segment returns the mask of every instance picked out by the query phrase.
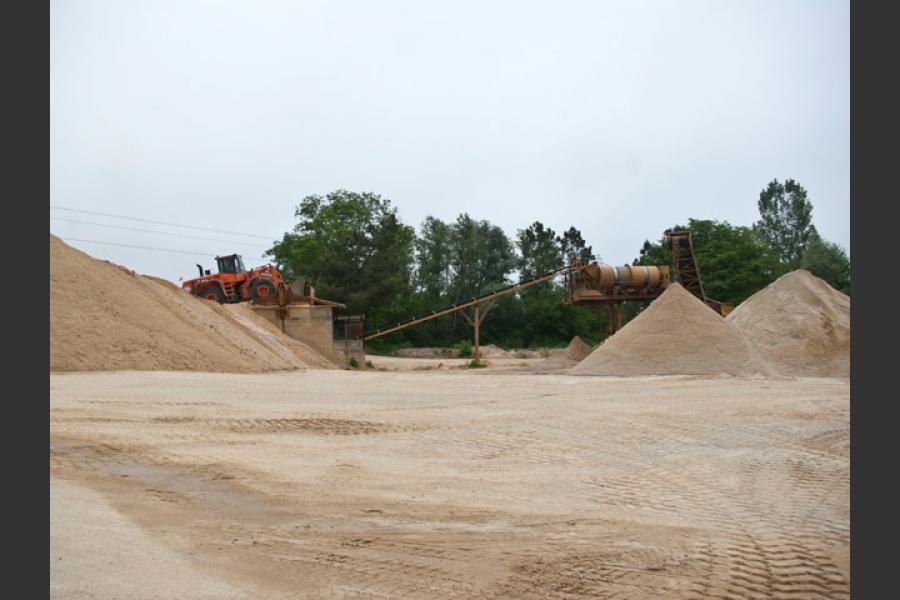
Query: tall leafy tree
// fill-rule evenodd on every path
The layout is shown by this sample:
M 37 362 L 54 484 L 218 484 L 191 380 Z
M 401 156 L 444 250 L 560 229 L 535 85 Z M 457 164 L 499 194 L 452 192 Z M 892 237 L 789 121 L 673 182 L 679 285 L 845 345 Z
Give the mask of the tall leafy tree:
M 578 306 L 564 304 L 564 291 L 561 286 L 548 283 L 522 290 L 518 295 L 521 317 L 513 324 L 520 343 L 527 346 L 552 346 L 566 344 L 575 334 L 589 340 L 596 341 L 606 332 L 605 316 Z M 522 279 L 530 278 L 558 269 L 567 264 L 569 256 L 574 255 L 584 263 L 592 259 L 590 247 L 586 245 L 579 231 L 573 227 L 559 236 L 538 221 L 517 233 L 517 245 L 520 252 L 519 263 Z
M 465 213 L 459 215 L 456 221 L 449 225 L 449 279 L 446 292 L 447 302 L 454 303 L 471 298 L 508 283 L 510 274 L 515 266 L 515 256 L 512 243 L 501 229 L 484 220 L 477 221 Z M 490 320 L 482 332 L 486 342 L 496 330 L 496 326 L 515 305 L 508 297 L 497 301 Z M 448 337 L 453 340 L 468 338 L 469 330 L 455 312 L 449 319 Z
M 556 234 L 552 228 L 546 228 L 540 221 L 536 221 L 528 228 L 517 230 L 517 244 L 520 254 L 518 260 L 518 266 L 522 280 L 529 279 L 559 269 L 563 266 L 563 260 L 558 247 Z
M 572 225 L 571 227 L 556 239 L 564 264 L 568 264 L 569 256 L 575 256 L 581 263 L 587 263 L 593 260 L 600 260 L 599 256 L 594 257 L 592 247 L 587 245 L 580 231 Z
M 344 302 L 352 312 L 364 312 L 377 321 L 379 315 L 408 292 L 413 256 L 414 229 L 401 223 L 389 201 L 376 194 L 338 190 L 324 196 L 312 195 L 302 199 L 295 212 L 298 221 L 294 228 L 268 251 L 288 279 L 304 277 L 316 286 L 318 295 Z
M 501 228 L 484 221 L 476 221 L 466 213 L 460 215 L 450 228 L 450 261 L 451 279 L 449 289 L 453 302 L 478 295 L 494 287 L 498 287 L 507 284 L 509 275 L 515 266 L 515 254 L 512 244 Z
M 850 260 L 845 250 L 837 244 L 823 240 L 817 233 L 810 237 L 801 263 L 802 268 L 823 279 L 833 287 L 849 295 L 850 291 Z
M 518 294 L 521 304 L 522 319 L 519 326 L 522 330 L 524 344 L 531 344 L 538 340 L 554 339 L 560 335 L 560 329 L 563 325 L 559 319 L 558 308 L 562 300 L 562 290 L 552 280 L 541 284 L 520 290 Z M 516 244 L 519 249 L 518 266 L 521 280 L 527 280 L 561 268 L 564 263 L 557 244 L 555 232 L 538 221 L 526 228 L 518 230 Z
M 439 298 L 447 293 L 450 286 L 451 276 L 450 260 L 451 254 L 451 229 L 448 224 L 432 216 L 427 216 L 421 227 L 421 232 L 415 243 L 416 257 L 416 271 L 414 279 L 416 290 L 430 298 Z
M 758 203 L 760 219 L 754 224 L 754 228 L 768 245 L 776 252 L 783 263 L 795 263 L 802 258 L 808 241 L 815 230 L 812 220 L 812 203 L 808 200 L 806 190 L 798 183 L 792 179 L 788 179 L 782 184 L 776 179 L 760 192 Z
M 451 229 L 448 224 L 432 216 L 427 216 L 420 228 L 420 234 L 415 243 L 416 264 L 413 279 L 413 291 L 408 303 L 407 316 L 426 313 L 449 303 L 449 291 L 451 283 Z M 391 337 L 392 340 L 404 339 L 416 346 L 449 345 L 452 341 L 453 319 L 448 318 L 435 319 Z
M 704 288 L 708 297 L 724 302 L 739 303 L 783 274 L 785 269 L 774 250 L 765 243 L 754 229 L 711 220 L 690 219 L 687 225 L 677 225 L 672 229 L 691 229 L 694 251 Z M 645 242 L 633 264 L 644 265 L 669 265 L 673 280 L 677 279 L 670 252 L 661 239 L 657 243 Z

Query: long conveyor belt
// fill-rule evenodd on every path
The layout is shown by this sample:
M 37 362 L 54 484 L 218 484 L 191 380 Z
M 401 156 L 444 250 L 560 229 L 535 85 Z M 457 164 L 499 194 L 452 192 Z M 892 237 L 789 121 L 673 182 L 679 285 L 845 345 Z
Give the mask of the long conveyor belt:
M 450 305 L 384 328 L 378 329 L 363 336 L 361 340 L 366 341 L 416 325 L 432 319 L 465 309 L 478 303 L 492 300 L 499 297 L 510 294 L 522 289 L 548 281 L 558 276 L 581 270 L 585 265 L 573 265 L 568 267 L 547 273 L 506 287 L 491 291 L 463 302 Z

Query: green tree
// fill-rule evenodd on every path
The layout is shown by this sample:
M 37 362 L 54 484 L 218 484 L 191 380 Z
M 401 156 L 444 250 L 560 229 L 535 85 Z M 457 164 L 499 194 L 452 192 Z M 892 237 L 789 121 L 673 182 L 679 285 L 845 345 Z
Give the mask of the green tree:
M 432 216 L 427 216 L 421 227 L 421 234 L 415 241 L 416 259 L 415 286 L 416 290 L 428 297 L 437 299 L 446 294 L 450 286 L 451 276 L 450 260 L 451 250 L 451 228 L 444 222 Z
M 850 291 L 850 260 L 844 249 L 837 244 L 823 240 L 817 233 L 810 237 L 801 263 L 802 268 L 823 279 L 833 287 L 849 295 Z
M 542 223 L 535 221 L 532 225 L 525 229 L 518 230 L 516 243 L 519 250 L 518 267 L 522 281 L 562 268 L 563 264 L 563 259 L 557 242 L 557 238 L 553 229 L 545 227 Z
M 580 231 L 572 225 L 569 229 L 556 239 L 564 264 L 568 264 L 569 256 L 575 256 L 579 262 L 587 263 L 593 260 L 600 260 L 600 257 L 593 254 L 592 247 L 587 245 Z
M 389 316 L 391 306 L 408 293 L 413 255 L 414 229 L 401 223 L 390 201 L 372 193 L 358 193 L 338 189 L 327 196 L 313 195 L 305 197 L 296 208 L 295 216 L 299 219 L 292 232 L 288 233 L 268 251 L 288 280 L 303 277 L 316 287 L 317 295 L 345 303 L 351 312 L 365 312 L 369 321 Z
M 557 313 L 563 297 L 562 289 L 551 281 L 520 290 L 517 295 L 521 305 L 522 318 L 518 326 L 521 331 L 523 345 L 531 345 L 548 340 L 557 340 L 562 334 L 559 330 L 563 325 Z M 526 228 L 518 230 L 516 243 L 520 253 L 517 265 L 521 280 L 527 280 L 561 268 L 563 263 L 555 232 L 538 221 Z
M 766 244 L 754 229 L 711 220 L 689 219 L 688 225 L 677 225 L 672 229 L 691 229 L 694 251 L 705 292 L 709 298 L 737 304 L 773 281 L 786 271 L 775 251 Z M 658 243 L 645 242 L 633 264 L 642 265 L 669 265 L 673 280 L 677 279 L 670 253 L 661 239 Z
M 419 313 L 427 312 L 448 304 L 458 303 L 488 291 L 508 284 L 510 274 L 515 266 L 515 255 L 511 242 L 502 230 L 486 221 L 478 221 L 465 214 L 460 214 L 454 223 L 446 224 L 430 216 L 423 225 L 421 240 L 417 247 L 417 293 L 414 299 Z M 418 332 L 410 332 L 409 337 L 422 345 L 448 345 L 470 337 L 470 329 L 457 312 L 446 317 L 427 323 Z M 486 344 L 498 331 L 495 323 L 507 322 L 510 311 L 515 309 L 514 303 L 506 298 L 496 301 L 482 333 Z
M 509 275 L 515 266 L 515 254 L 512 244 L 501 228 L 484 221 L 476 221 L 467 214 L 461 214 L 450 227 L 450 276 L 449 295 L 454 302 L 476 296 L 493 288 L 500 287 L 509 283 Z
M 451 247 L 451 229 L 448 224 L 432 216 L 427 216 L 420 228 L 420 234 L 415 243 L 416 263 L 413 281 L 413 291 L 409 299 L 407 316 L 424 314 L 450 303 L 449 296 L 452 275 L 450 263 Z M 452 342 L 453 318 L 440 318 L 429 321 L 390 337 L 392 341 L 405 340 L 415 346 L 447 346 Z
M 672 259 L 671 253 L 667 248 L 662 238 L 658 243 L 652 243 L 646 239 L 639 251 L 639 257 L 633 261 L 633 265 L 652 266 L 650 265 L 661 266 L 666 265 L 670 267 L 670 272 L 674 275 L 674 263 Z
M 781 261 L 786 264 L 795 263 L 802 258 L 809 238 L 815 231 L 812 221 L 812 203 L 808 200 L 806 191 L 799 183 L 789 178 L 783 185 L 776 179 L 760 192 L 758 203 L 760 218 L 753 226 L 762 238 L 778 255 Z
M 566 345 L 576 334 L 591 342 L 599 341 L 606 331 L 606 315 L 602 311 L 598 313 L 581 306 L 563 304 L 565 294 L 563 286 L 547 283 L 522 290 L 516 298 L 518 302 L 517 318 L 506 331 L 516 332 L 516 343 L 525 346 L 549 347 Z M 517 245 L 520 251 L 519 268 L 523 280 L 556 270 L 567 264 L 569 256 L 574 255 L 583 262 L 588 262 L 593 258 L 591 248 L 586 245 L 579 231 L 572 226 L 560 236 L 539 222 L 535 222 L 529 227 L 517 232 Z

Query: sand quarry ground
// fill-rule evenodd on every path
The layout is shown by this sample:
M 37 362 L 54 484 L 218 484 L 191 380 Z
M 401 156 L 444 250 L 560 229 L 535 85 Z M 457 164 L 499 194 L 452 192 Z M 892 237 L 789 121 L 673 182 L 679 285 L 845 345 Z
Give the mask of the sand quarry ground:
M 850 299 L 804 271 L 788 273 L 746 301 L 725 321 L 676 283 L 596 350 L 576 339 L 565 349 L 515 354 L 485 345 L 488 369 L 468 369 L 466 358 L 371 358 L 373 368 L 350 372 L 278 330 L 244 305 L 222 307 L 190 296 L 173 285 L 94 258 L 51 236 L 50 385 L 51 597 L 60 599 L 477 598 L 839 598 L 849 596 Z
M 453 369 L 454 361 L 371 358 L 380 371 L 315 370 L 262 374 L 143 372 L 50 373 L 51 597 L 68 599 L 395 598 L 848 598 L 850 566 L 849 378 L 580 377 L 529 372 L 529 360 L 505 359 L 484 370 Z

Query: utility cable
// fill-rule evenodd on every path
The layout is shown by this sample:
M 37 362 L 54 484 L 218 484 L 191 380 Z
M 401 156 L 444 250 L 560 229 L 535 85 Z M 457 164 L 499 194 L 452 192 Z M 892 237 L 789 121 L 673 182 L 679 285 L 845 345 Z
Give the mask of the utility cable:
M 215 256 L 215 253 L 194 252 L 161 248 L 150 247 L 137 245 L 126 244 L 74 238 L 67 238 L 63 241 L 73 241 L 123 247 L 167 252 L 174 253 L 185 254 L 195 256 Z M 272 259 L 264 257 L 260 257 L 258 258 L 252 258 L 249 260 L 255 260 L 268 261 Z
M 268 236 L 232 231 L 215 229 L 196 226 L 192 226 L 132 217 L 107 213 L 70 208 L 51 204 L 50 208 L 67 211 L 94 215 L 135 221 L 182 228 L 202 230 L 206 231 L 266 239 L 277 239 L 277 237 Z
M 144 232 L 177 237 L 188 238 L 225 243 L 240 244 L 246 246 L 252 246 L 261 248 L 265 248 L 266 246 L 259 244 L 249 242 L 230 240 L 226 240 L 181 234 L 138 228 L 128 227 L 109 224 L 97 223 L 59 217 L 50 217 L 51 220 L 55 220 L 74 223 L 132 231 Z

